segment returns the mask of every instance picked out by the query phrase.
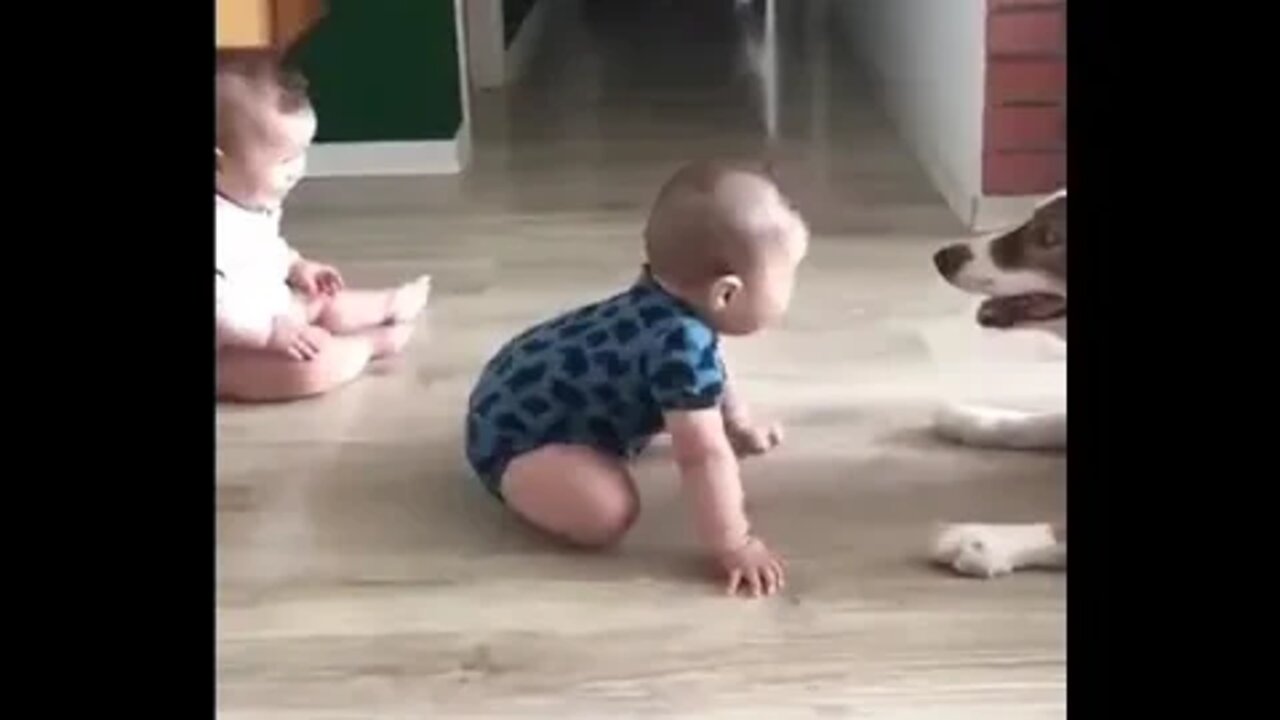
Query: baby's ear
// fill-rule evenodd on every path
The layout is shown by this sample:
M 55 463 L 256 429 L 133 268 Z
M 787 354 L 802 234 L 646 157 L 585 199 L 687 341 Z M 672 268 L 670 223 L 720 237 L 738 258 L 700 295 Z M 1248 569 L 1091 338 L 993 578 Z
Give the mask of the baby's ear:
M 721 311 L 728 307 L 743 287 L 743 281 L 736 275 L 725 275 L 717 279 L 713 284 L 711 290 L 711 307 L 716 311 Z

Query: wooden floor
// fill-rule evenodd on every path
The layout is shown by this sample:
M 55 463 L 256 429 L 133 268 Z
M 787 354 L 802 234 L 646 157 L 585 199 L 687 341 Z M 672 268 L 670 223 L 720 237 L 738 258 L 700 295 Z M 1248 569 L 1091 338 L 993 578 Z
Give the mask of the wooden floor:
M 943 396 L 1000 394 L 1013 401 L 1061 397 L 1060 363 L 1044 361 L 1032 341 L 984 341 L 970 326 L 971 301 L 936 280 L 928 254 L 962 231 L 897 140 L 845 59 L 809 18 L 790 13 L 783 23 L 805 49 L 787 56 L 782 174 L 816 232 L 791 317 L 772 333 L 727 343 L 729 358 L 760 415 L 780 418 L 789 430 L 785 447 L 744 467 L 750 510 L 759 529 L 790 562 L 790 583 L 784 596 L 764 601 L 727 600 L 704 574 L 670 463 L 661 446 L 639 463 L 644 514 L 622 548 L 605 556 L 564 553 L 504 515 L 469 474 L 461 457 L 461 412 L 478 367 L 504 338 L 545 315 L 615 290 L 636 276 L 644 206 L 673 164 L 696 153 L 757 151 L 761 139 L 751 86 L 733 74 L 731 34 L 694 42 L 661 16 L 675 4 L 635 1 L 630 15 L 566 24 L 529 79 L 508 93 L 478 97 L 476 166 L 465 177 L 321 182 L 306 184 L 287 212 L 288 235 L 305 253 L 340 263 L 352 284 L 384 283 L 428 270 L 436 276 L 433 309 L 406 355 L 331 397 L 277 408 L 219 408 L 217 489 L 219 717 L 325 720 L 332 718 L 569 717 L 1024 719 L 1065 717 L 1065 576 L 1033 573 L 987 583 L 956 578 L 923 562 L 924 543 L 933 521 L 1057 519 L 1066 507 L 1062 456 L 968 451 L 933 441 L 926 430 L 931 407 Z

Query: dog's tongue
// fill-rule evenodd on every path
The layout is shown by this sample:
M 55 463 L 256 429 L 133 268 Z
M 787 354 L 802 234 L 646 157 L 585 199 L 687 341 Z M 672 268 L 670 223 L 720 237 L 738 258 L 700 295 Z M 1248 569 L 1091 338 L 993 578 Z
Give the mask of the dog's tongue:
M 984 327 L 1007 328 L 1023 323 L 1051 320 L 1065 316 L 1067 304 L 1066 297 L 1048 293 L 1030 293 L 1019 295 L 988 298 L 979 306 L 977 322 Z

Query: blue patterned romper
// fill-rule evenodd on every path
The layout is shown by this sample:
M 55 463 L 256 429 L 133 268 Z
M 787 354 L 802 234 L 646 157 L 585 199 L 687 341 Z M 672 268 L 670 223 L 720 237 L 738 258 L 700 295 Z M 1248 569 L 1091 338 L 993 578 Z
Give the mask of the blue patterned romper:
M 470 397 L 466 425 L 466 457 L 486 488 L 501 500 L 501 480 L 508 464 L 516 457 L 547 444 L 581 444 L 624 459 L 634 457 L 663 426 L 664 411 L 706 409 L 719 404 L 727 380 L 716 333 L 688 304 L 663 290 L 646 270 L 642 278 L 626 292 L 566 313 L 531 328 L 502 347 L 486 365 Z

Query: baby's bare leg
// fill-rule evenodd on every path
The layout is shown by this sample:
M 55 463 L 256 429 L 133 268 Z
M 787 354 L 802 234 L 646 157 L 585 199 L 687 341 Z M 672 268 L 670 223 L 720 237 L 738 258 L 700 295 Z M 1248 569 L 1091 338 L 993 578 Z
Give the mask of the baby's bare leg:
M 303 398 L 326 393 L 357 378 L 374 356 L 378 342 L 367 336 L 358 335 L 346 337 L 330 337 L 316 356 L 306 361 L 299 361 L 282 355 L 255 349 L 225 348 L 218 353 L 216 390 L 219 399 L 246 402 L 276 402 Z
M 410 339 L 413 329 L 410 325 L 401 324 L 376 328 L 345 336 L 330 336 L 314 358 L 302 361 L 262 350 L 234 348 L 225 348 L 219 352 L 217 363 L 217 395 L 219 399 L 246 402 L 276 402 L 303 398 L 326 393 L 357 378 L 371 361 L 400 352 Z
M 430 276 L 422 276 L 414 281 L 393 289 L 381 290 L 342 290 L 332 297 L 322 298 L 309 304 L 308 315 L 310 320 L 336 334 L 343 335 L 387 324 L 408 323 L 417 317 L 426 306 L 430 289 Z
M 506 503 L 525 520 L 548 533 L 579 546 L 596 548 L 614 544 L 623 537 L 639 513 L 639 500 L 632 479 L 621 461 L 588 447 L 576 445 L 549 445 L 522 455 L 511 462 L 503 476 L 501 490 Z
M 363 337 L 368 339 L 371 344 L 374 359 L 379 359 L 400 353 L 407 344 L 413 333 L 414 327 L 409 324 L 394 324 L 366 330 L 347 337 Z

